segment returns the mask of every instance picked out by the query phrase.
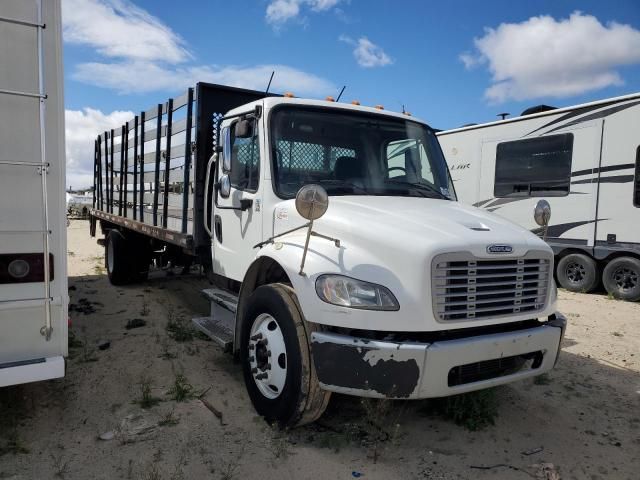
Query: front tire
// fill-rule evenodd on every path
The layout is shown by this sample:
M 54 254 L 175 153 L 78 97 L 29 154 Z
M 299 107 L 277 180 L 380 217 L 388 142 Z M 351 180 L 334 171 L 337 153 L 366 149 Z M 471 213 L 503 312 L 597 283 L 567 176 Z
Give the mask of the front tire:
M 640 260 L 632 257 L 620 257 L 612 260 L 606 265 L 603 271 L 603 284 L 608 293 L 616 298 L 629 301 L 636 301 L 640 300 Z
M 304 320 L 293 289 L 283 284 L 271 284 L 259 287 L 250 296 L 242 320 L 240 352 L 246 388 L 256 411 L 270 423 L 276 422 L 281 428 L 297 426 L 312 422 L 319 418 L 326 408 L 331 393 L 320 389 L 310 351 L 310 334 L 316 327 Z
M 584 254 L 572 253 L 560 259 L 557 265 L 556 271 L 558 282 L 564 289 L 574 292 L 588 293 L 592 291 L 597 287 L 599 282 L 597 265 L 594 259 Z

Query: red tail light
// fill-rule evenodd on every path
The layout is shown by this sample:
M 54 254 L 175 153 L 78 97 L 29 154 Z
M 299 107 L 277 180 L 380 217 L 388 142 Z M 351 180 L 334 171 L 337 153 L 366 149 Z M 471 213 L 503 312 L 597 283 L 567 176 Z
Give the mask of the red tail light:
M 44 282 L 44 262 L 43 253 L 21 253 L 19 254 L 0 254 L 0 284 Z M 54 256 L 50 254 L 49 261 L 50 279 L 53 280 L 54 276 L 53 260 Z

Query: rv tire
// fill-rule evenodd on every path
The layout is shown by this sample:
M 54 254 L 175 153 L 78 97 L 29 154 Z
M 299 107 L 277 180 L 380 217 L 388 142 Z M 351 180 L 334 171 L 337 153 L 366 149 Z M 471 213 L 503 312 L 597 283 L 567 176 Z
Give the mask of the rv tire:
M 587 293 L 593 291 L 598 285 L 599 281 L 597 264 L 594 259 L 584 254 L 572 253 L 563 257 L 558 261 L 556 271 L 558 281 L 561 287 L 573 292 L 578 292 Z
M 619 257 L 610 261 L 605 267 L 603 271 L 603 284 L 608 293 L 616 298 L 629 301 L 636 301 L 640 300 L 640 260 L 633 257 Z

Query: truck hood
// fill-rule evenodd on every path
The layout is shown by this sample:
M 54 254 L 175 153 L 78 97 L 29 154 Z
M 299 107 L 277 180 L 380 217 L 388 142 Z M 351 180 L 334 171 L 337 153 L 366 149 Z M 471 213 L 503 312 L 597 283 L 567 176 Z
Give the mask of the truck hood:
M 475 256 L 488 257 L 487 247 L 494 244 L 507 244 L 513 248 L 513 255 L 520 255 L 532 248 L 546 250 L 550 249 L 543 241 L 527 230 L 494 214 L 453 201 L 411 197 L 339 196 L 330 198 L 330 205 L 325 215 L 315 223 L 315 230 L 322 234 L 337 237 L 343 242 L 355 241 L 359 246 L 381 244 L 385 249 L 394 248 L 407 252 L 428 250 L 434 255 L 442 251 L 470 250 Z M 292 202 L 289 211 L 296 210 Z M 286 228 L 276 228 L 280 232 Z
M 287 267 L 308 321 L 329 325 L 387 331 L 428 331 L 461 328 L 517 321 L 550 314 L 554 307 L 552 299 L 535 315 L 525 313 L 478 319 L 447 320 L 445 325 L 435 318 L 432 296 L 436 259 L 469 258 L 469 254 L 478 259 L 500 260 L 530 258 L 545 258 L 551 270 L 553 255 L 550 247 L 534 234 L 496 215 L 452 201 L 422 198 L 360 196 L 333 196 L 325 215 L 313 224 L 313 232 L 340 240 L 339 248 L 330 240 L 311 236 L 303 276 L 299 275 L 301 255 L 306 238 L 306 229 L 285 235 L 260 254 L 272 256 Z M 396 312 L 386 312 L 352 309 L 330 305 L 319 300 L 314 287 L 317 277 L 324 274 L 338 274 L 386 286 L 396 297 L 401 308 Z M 306 222 L 297 214 L 293 200 L 278 203 L 274 211 L 274 230 L 277 235 Z M 489 247 L 495 245 L 508 246 L 508 254 L 501 248 L 494 254 Z M 547 288 L 547 299 L 551 294 L 551 287 Z

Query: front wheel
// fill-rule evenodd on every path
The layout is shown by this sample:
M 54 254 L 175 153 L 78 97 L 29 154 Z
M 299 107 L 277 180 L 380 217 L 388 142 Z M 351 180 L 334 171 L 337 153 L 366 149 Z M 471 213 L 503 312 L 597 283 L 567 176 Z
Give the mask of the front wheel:
M 309 343 L 311 333 L 316 327 L 306 322 L 302 315 L 293 289 L 283 284 L 263 285 L 254 291 L 248 301 L 242 320 L 240 352 L 246 388 L 256 411 L 270 423 L 275 422 L 282 427 L 291 427 L 313 422 L 324 412 L 331 394 L 320 389 L 310 352 Z
M 606 265 L 603 271 L 603 284 L 608 293 L 617 298 L 629 301 L 636 301 L 640 300 L 640 260 L 632 257 L 620 257 L 612 260 Z

